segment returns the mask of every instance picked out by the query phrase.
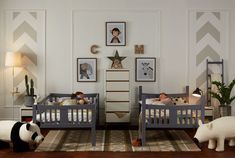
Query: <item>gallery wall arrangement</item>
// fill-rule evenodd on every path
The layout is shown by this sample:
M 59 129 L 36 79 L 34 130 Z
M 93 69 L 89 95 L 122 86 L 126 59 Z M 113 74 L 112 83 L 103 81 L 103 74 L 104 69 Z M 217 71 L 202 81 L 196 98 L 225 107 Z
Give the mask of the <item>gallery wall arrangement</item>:
M 73 66 L 73 92 L 77 89 L 86 92 L 96 92 L 100 94 L 100 113 L 104 112 L 105 108 L 104 101 L 105 103 L 105 70 L 118 68 L 119 69 L 125 69 L 129 70 L 130 90 L 130 105 L 131 114 L 134 116 L 138 113 L 138 109 L 136 96 L 137 94 L 136 87 L 141 84 L 145 85 L 153 91 L 159 91 L 159 79 L 160 37 L 160 11 L 156 10 L 114 10 L 98 9 L 100 10 L 92 9 L 84 10 L 73 10 L 72 14 L 73 38 L 72 54 Z M 86 78 L 81 74 L 82 67 L 86 67 L 87 71 L 86 72 L 88 76 Z M 83 59 L 88 60 L 93 60 L 95 64 L 89 61 L 81 65 Z M 145 32 L 141 31 L 144 26 L 148 30 L 153 30 L 150 32 Z M 94 74 L 96 78 L 90 78 L 89 74 Z M 139 58 L 137 64 L 135 58 Z M 93 81 L 91 82 L 82 82 L 84 81 Z M 137 119 L 134 117 L 129 117 L 133 119 Z M 137 71 L 139 76 L 136 77 Z M 135 121 L 131 120 L 131 122 L 137 122 Z

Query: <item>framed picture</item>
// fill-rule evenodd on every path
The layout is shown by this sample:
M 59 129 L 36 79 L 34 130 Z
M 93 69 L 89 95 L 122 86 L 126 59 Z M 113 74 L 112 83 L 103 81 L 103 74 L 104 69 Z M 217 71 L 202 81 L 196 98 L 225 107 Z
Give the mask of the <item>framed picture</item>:
M 126 44 L 126 22 L 106 22 L 106 46 L 125 46 Z
M 97 59 L 95 58 L 77 58 L 77 82 L 96 82 L 97 80 Z
M 150 57 L 145 57 L 147 58 L 141 57 L 140 58 L 136 58 L 135 63 L 135 81 L 138 82 L 155 82 L 156 80 L 156 58 Z

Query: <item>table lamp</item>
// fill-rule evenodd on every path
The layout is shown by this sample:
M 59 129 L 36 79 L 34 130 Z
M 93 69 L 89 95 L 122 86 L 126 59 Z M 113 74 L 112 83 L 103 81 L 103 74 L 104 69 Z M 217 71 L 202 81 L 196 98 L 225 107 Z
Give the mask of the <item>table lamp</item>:
M 201 89 L 197 88 L 193 91 L 192 95 L 196 97 L 201 97 L 203 95 L 203 91 Z

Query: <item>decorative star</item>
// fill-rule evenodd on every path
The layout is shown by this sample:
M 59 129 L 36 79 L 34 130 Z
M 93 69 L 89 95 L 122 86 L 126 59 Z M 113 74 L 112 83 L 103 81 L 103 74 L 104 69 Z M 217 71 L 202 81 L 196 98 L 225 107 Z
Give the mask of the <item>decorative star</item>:
M 112 59 L 112 63 L 111 68 L 118 69 L 122 69 L 123 67 L 121 61 L 125 59 L 127 57 L 123 57 L 119 56 L 118 52 L 116 49 L 115 56 L 113 57 L 108 57 L 111 61 Z

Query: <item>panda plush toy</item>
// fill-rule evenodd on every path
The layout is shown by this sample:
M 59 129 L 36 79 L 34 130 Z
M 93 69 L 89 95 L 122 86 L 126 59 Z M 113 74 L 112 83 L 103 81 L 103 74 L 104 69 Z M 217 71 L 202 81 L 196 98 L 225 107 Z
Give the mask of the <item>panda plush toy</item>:
M 44 139 L 43 135 L 41 134 L 39 126 L 36 124 L 31 122 L 29 123 L 25 123 L 14 121 L 10 121 L 5 120 L 7 121 L 0 121 L 0 147 L 2 147 L 6 145 L 7 143 L 9 147 L 9 143 L 12 142 L 13 146 L 13 151 L 16 152 L 21 152 L 28 151 L 32 145 L 41 143 Z

